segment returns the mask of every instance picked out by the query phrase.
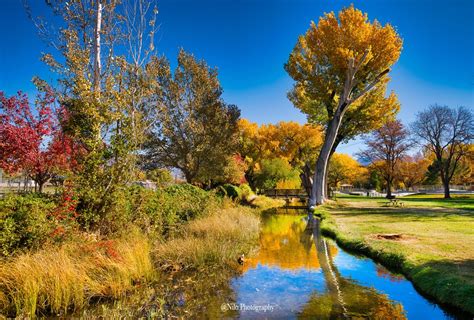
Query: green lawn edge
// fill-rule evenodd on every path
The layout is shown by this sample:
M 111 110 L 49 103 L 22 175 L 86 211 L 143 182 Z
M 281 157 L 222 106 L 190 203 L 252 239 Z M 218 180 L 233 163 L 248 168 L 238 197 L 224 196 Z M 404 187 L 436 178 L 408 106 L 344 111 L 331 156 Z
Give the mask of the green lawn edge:
M 415 288 L 430 299 L 442 305 L 458 308 L 474 317 L 474 287 L 466 284 L 465 282 L 454 274 L 444 272 L 436 267 L 436 265 L 416 265 L 407 261 L 404 255 L 374 248 L 362 239 L 348 237 L 340 232 L 337 228 L 331 215 L 326 209 L 322 213 L 321 231 L 324 236 L 334 239 L 338 245 L 342 248 L 352 252 L 362 254 L 380 263 L 386 267 L 403 275 L 414 284 Z

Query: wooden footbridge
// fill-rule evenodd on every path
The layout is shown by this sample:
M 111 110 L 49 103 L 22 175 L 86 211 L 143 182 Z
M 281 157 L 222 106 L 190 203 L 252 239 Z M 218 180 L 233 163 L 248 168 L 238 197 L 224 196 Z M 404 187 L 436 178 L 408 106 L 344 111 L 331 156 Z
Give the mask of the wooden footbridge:
M 268 197 L 284 199 L 287 203 L 286 208 L 306 208 L 306 204 L 308 199 L 308 196 L 306 191 L 302 189 L 270 189 L 263 191 L 263 194 Z M 296 198 L 301 203 L 303 203 L 303 205 L 292 206 L 291 203 Z

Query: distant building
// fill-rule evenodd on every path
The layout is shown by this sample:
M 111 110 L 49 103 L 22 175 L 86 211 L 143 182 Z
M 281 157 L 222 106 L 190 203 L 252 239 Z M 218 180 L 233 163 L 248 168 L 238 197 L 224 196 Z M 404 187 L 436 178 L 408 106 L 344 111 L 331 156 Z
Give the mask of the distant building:
M 353 187 L 353 185 L 351 184 L 341 184 L 340 187 L 340 191 L 350 191 L 348 192 L 352 191 Z

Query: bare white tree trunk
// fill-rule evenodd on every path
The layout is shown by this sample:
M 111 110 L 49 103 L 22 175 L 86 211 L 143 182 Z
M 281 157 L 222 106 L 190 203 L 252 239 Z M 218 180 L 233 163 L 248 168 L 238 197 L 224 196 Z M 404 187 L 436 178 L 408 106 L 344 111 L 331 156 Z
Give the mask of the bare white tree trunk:
M 102 17 L 102 11 L 103 9 L 102 0 L 97 0 L 97 5 L 96 22 L 94 34 L 94 82 L 93 84 L 94 88 L 94 92 L 99 93 L 100 91 L 101 66 L 101 39 Z

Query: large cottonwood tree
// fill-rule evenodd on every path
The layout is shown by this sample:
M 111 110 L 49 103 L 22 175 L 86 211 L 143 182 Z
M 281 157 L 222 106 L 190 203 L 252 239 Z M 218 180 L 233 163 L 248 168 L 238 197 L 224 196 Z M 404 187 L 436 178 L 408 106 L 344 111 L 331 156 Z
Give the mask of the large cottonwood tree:
M 357 180 L 361 180 L 368 170 L 362 166 L 359 162 L 347 154 L 339 153 L 335 153 L 331 159 L 328 166 L 328 183 L 332 188 L 337 189 L 340 183 L 354 184 Z
M 403 183 L 405 188 L 409 190 L 420 184 L 425 180 L 427 171 L 430 164 L 430 160 L 426 158 L 420 153 L 413 156 L 407 156 L 403 158 L 400 164 L 400 171 L 401 179 Z
M 298 170 L 308 162 L 314 163 L 317 152 L 321 146 L 322 142 L 322 130 L 320 126 L 308 124 L 302 125 L 296 122 L 291 121 L 287 122 L 280 122 L 276 124 L 263 124 L 260 126 L 256 123 L 251 122 L 246 119 L 241 119 L 239 123 L 240 137 L 239 152 L 248 164 L 246 175 L 248 182 L 255 188 L 256 172 L 261 165 L 263 160 L 267 159 L 280 158 L 288 162 L 291 167 Z
M 385 94 L 390 68 L 398 59 L 402 48 L 402 40 L 390 24 L 383 26 L 377 21 L 369 22 L 367 15 L 351 6 L 342 10 L 337 17 L 332 11 L 321 18 L 317 24 L 313 22 L 305 35 L 299 37 L 298 41 L 290 56 L 285 68 L 289 74 L 296 82 L 289 97 L 299 109 L 308 115 L 309 120 L 324 125 L 326 129 L 324 142 L 317 161 L 310 201 L 310 206 L 323 203 L 325 199 L 325 179 L 329 157 L 342 127 L 347 128 L 354 123 L 358 124 L 347 133 L 339 137 L 339 142 L 352 137 L 360 128 L 369 129 L 369 122 L 380 127 L 380 122 L 371 117 L 376 114 L 384 115 L 384 110 L 394 113 L 398 107 L 393 95 L 386 98 Z M 368 123 L 363 115 L 369 115 L 371 119 Z M 345 118 L 347 122 L 342 126 Z

